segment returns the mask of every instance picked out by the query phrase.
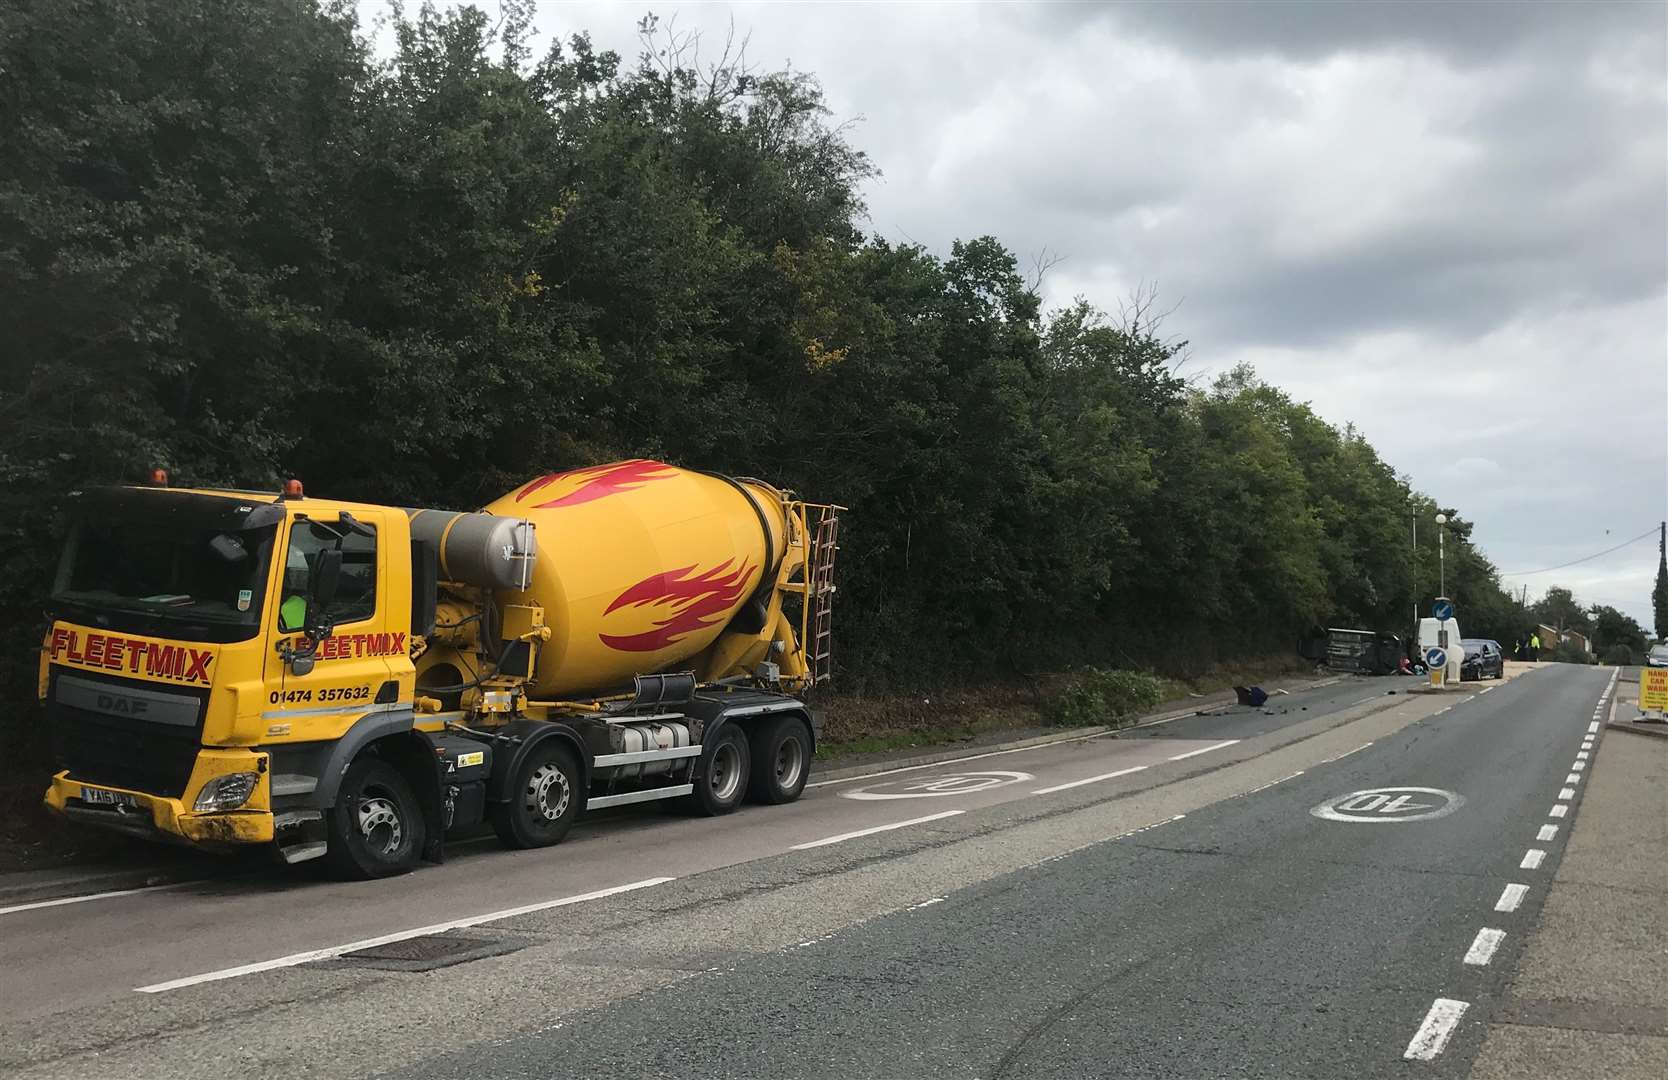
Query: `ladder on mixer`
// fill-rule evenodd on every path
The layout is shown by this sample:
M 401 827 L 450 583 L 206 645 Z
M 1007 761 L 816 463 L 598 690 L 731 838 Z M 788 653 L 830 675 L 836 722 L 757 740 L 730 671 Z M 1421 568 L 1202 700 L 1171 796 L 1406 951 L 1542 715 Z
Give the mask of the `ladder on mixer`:
M 826 684 L 832 677 L 832 654 L 831 607 L 835 589 L 833 574 L 838 548 L 839 517 L 836 508 L 824 507 L 819 515 L 812 545 L 808 603 L 810 607 L 810 640 L 808 644 L 808 687 Z

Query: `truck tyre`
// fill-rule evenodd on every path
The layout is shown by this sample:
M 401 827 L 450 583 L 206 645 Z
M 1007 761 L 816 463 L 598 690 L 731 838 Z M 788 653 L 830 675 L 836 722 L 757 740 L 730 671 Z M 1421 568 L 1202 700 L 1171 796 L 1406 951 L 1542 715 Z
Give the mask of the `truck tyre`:
M 343 777 L 335 807 L 327 813 L 328 837 L 326 861 L 336 876 L 359 881 L 399 874 L 414 866 L 425 846 L 426 828 L 422 810 L 408 781 L 392 764 L 374 756 L 362 756 L 350 765 Z
M 752 773 L 749 785 L 749 798 L 756 803 L 781 804 L 797 800 L 807 781 L 811 755 L 811 734 L 805 722 L 797 716 L 780 716 L 757 728 L 751 733 Z
M 554 845 L 563 839 L 577 819 L 585 799 L 578 762 L 570 749 L 554 739 L 547 739 L 532 750 L 522 762 L 512 780 L 507 801 L 491 805 L 490 816 L 494 830 L 505 847 L 524 849 Z
M 694 790 L 688 804 L 696 813 L 707 816 L 716 816 L 730 813 L 738 807 L 748 793 L 751 751 L 746 735 L 733 725 L 725 725 L 716 736 L 705 744 L 694 779 Z

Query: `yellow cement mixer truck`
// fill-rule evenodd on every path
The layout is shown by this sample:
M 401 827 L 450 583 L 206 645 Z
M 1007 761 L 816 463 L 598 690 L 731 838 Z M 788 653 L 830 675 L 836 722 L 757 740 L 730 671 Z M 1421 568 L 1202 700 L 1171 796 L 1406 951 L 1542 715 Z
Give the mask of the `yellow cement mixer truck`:
M 487 824 L 512 848 L 557 844 L 584 811 L 652 800 L 678 800 L 700 814 L 727 814 L 747 798 L 768 804 L 796 800 L 804 787 L 819 728 L 804 693 L 830 678 L 830 622 L 839 507 L 804 502 L 763 482 L 632 460 L 540 476 L 477 512 L 413 509 L 308 498 L 297 480 L 274 492 L 169 488 L 159 469 L 149 485 L 79 491 L 53 593 L 54 619 L 42 645 L 39 686 L 60 767 L 45 797 L 48 806 L 76 821 L 213 848 L 268 844 L 288 863 L 324 857 L 344 876 L 378 877 L 442 858 L 445 836 Z

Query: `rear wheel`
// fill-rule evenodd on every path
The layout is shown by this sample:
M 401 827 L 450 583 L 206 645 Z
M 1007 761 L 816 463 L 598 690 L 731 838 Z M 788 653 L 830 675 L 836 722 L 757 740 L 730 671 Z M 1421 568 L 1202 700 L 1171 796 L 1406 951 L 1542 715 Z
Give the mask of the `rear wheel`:
M 751 749 L 744 733 L 732 725 L 726 725 L 709 741 L 705 744 L 693 782 L 694 790 L 689 803 L 698 813 L 710 816 L 728 814 L 738 807 L 747 793 L 751 768 Z
M 755 730 L 750 741 L 752 753 L 752 774 L 749 786 L 749 796 L 753 801 L 770 804 L 783 804 L 799 798 L 807 780 L 811 756 L 811 731 L 800 717 L 781 716 Z
M 344 775 L 335 807 L 327 813 L 328 841 L 326 860 L 336 876 L 360 880 L 384 877 L 410 870 L 421 854 L 427 834 L 421 809 L 409 783 L 391 763 L 375 757 L 364 757 L 354 762 Z
M 554 739 L 549 739 L 533 749 L 519 767 L 512 781 L 508 801 L 491 806 L 490 816 L 494 830 L 505 845 L 514 848 L 530 848 L 554 845 L 564 838 L 579 815 L 583 800 L 578 763 L 572 752 Z

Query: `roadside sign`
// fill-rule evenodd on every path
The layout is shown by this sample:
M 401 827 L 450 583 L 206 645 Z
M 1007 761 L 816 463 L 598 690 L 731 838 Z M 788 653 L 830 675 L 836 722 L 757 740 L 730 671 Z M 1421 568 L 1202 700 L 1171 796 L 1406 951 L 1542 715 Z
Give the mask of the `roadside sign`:
M 1640 683 L 1639 706 L 1642 711 L 1668 711 L 1668 668 L 1643 667 L 1640 672 Z
M 1451 600 L 1443 599 L 1438 599 L 1433 606 L 1433 617 L 1439 620 L 1445 621 L 1454 617 L 1454 606 Z
M 1424 656 L 1427 668 L 1434 669 L 1446 667 L 1448 660 L 1446 650 L 1439 646 L 1433 646 L 1425 650 Z

